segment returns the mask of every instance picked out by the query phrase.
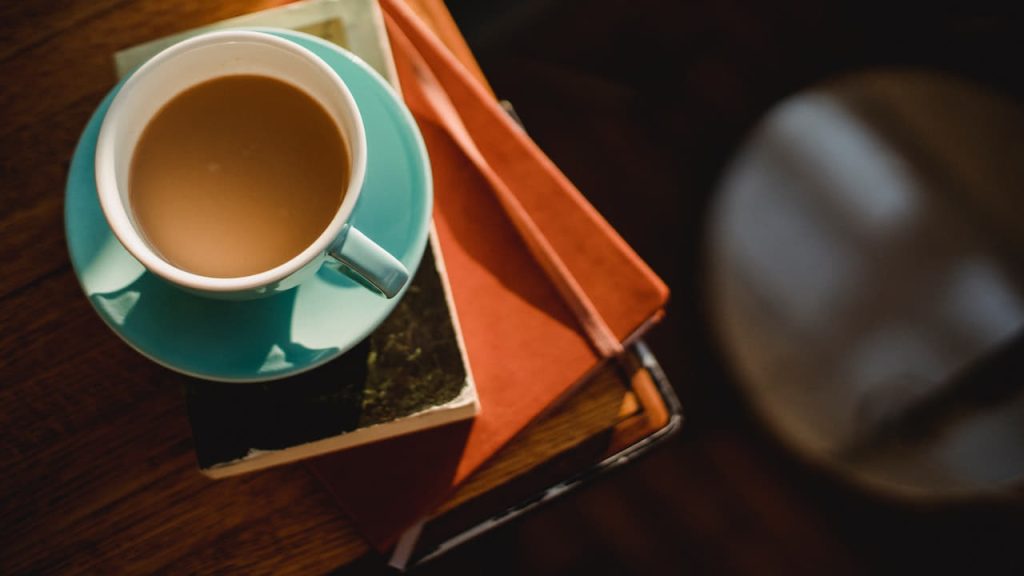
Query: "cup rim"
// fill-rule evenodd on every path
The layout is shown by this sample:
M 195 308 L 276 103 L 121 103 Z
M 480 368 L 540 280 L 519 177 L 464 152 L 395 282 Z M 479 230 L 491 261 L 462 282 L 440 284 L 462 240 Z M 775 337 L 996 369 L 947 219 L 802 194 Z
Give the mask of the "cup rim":
M 136 69 L 121 87 L 111 104 L 100 127 L 95 154 L 95 174 L 98 199 L 111 230 L 125 248 L 150 271 L 175 284 L 195 290 L 220 293 L 237 292 L 261 288 L 282 280 L 297 272 L 325 252 L 342 232 L 356 204 L 363 185 L 366 168 L 366 139 L 364 127 L 357 103 L 344 82 L 329 65 L 305 47 L 267 32 L 247 30 L 222 30 L 200 34 L 167 47 Z M 129 207 L 124 203 L 114 170 L 115 142 L 122 111 L 132 99 L 135 86 L 147 81 L 152 73 L 166 62 L 185 52 L 204 46 L 234 42 L 253 42 L 270 45 L 295 54 L 308 61 L 324 75 L 335 88 L 351 114 L 352 131 L 342 130 L 350 156 L 350 175 L 343 200 L 331 221 L 315 241 L 289 260 L 271 269 L 245 276 L 224 278 L 200 275 L 178 267 L 160 257 L 148 244 L 133 224 L 128 214 Z M 328 111 L 336 121 L 335 113 Z

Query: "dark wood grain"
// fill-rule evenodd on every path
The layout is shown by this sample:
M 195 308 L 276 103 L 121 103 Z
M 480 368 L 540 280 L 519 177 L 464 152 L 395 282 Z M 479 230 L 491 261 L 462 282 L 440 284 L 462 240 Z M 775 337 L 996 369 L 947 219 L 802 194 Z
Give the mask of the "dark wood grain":
M 115 51 L 158 37 L 280 3 L 237 0 L 217 3 L 103 0 L 60 4 L 17 2 L 0 5 L 0 74 L 5 80 L 0 96 L 0 255 L 5 267 L 0 279 L 0 498 L 0 573 L 325 573 L 364 554 L 367 548 L 332 501 L 303 465 L 287 466 L 221 481 L 210 481 L 197 472 L 182 390 L 185 379 L 143 359 L 106 328 L 82 295 L 69 263 L 63 232 L 63 194 L 68 165 L 79 135 L 92 111 L 115 82 L 111 56 Z M 644 412 L 612 371 L 604 371 L 566 406 L 543 418 L 468 485 L 464 497 L 505 481 L 577 441 Z M 439 0 L 416 2 L 421 12 L 444 24 L 450 41 L 462 42 Z M 460 57 L 472 59 L 461 43 Z

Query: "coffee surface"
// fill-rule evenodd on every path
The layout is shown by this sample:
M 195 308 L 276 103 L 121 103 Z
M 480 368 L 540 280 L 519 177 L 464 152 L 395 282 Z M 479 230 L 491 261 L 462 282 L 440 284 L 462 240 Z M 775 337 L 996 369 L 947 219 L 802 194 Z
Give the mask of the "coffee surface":
M 129 197 L 135 220 L 149 243 L 164 259 L 184 270 L 210 277 L 241 277 L 269 270 L 295 257 L 323 232 L 342 202 L 349 176 L 348 155 L 344 141 L 334 121 L 317 101 L 297 87 L 266 76 L 239 75 L 208 80 L 176 96 L 161 109 L 144 130 L 133 156 L 129 176 Z

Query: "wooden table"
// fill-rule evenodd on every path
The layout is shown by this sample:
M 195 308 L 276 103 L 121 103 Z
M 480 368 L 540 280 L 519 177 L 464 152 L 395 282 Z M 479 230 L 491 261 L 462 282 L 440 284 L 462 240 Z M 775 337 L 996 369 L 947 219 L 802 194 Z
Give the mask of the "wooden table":
M 331 570 L 366 554 L 367 546 L 304 465 L 294 465 L 215 482 L 197 473 L 182 391 L 186 379 L 140 357 L 109 331 L 83 297 L 68 260 L 63 231 L 64 184 L 73 147 L 90 114 L 114 83 L 111 53 L 150 39 L 271 6 L 276 2 L 237 0 L 214 3 L 181 4 L 144 0 L 127 5 L 117 0 L 62 4 L 7 3 L 0 10 L 4 43 L 0 48 L 0 69 L 5 84 L 0 94 L 3 210 L 0 214 L 0 258 L 5 264 L 0 289 L 0 474 L 0 573 L 49 572 L 131 573 L 240 571 L 313 573 Z M 608 455 L 634 444 L 669 424 L 669 412 L 646 371 L 636 373 L 631 390 L 610 370 L 599 375 L 558 410 L 538 422 L 461 490 L 447 507 L 470 500 L 510 477 L 601 433 L 599 452 Z M 412 4 L 463 60 L 479 70 L 440 0 L 421 0 Z

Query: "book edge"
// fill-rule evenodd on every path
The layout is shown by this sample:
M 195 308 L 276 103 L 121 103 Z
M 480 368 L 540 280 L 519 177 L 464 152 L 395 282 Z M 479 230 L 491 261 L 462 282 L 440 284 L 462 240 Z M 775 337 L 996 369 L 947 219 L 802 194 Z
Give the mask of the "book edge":
M 430 245 L 433 252 L 435 265 L 439 276 L 452 323 L 456 341 L 466 374 L 465 388 L 471 390 L 473 402 L 476 407 L 475 415 L 482 411 L 470 360 L 458 314 L 443 252 L 443 247 L 437 232 L 435 224 L 432 218 L 430 228 Z
M 474 397 L 458 406 L 450 406 L 443 410 L 426 410 L 401 420 L 362 428 L 331 437 L 274 451 L 266 451 L 251 449 L 248 454 L 240 459 L 206 468 L 199 469 L 203 474 L 214 479 L 220 479 L 249 472 L 266 469 L 354 447 L 425 430 L 475 417 L 477 413 L 478 403 Z

